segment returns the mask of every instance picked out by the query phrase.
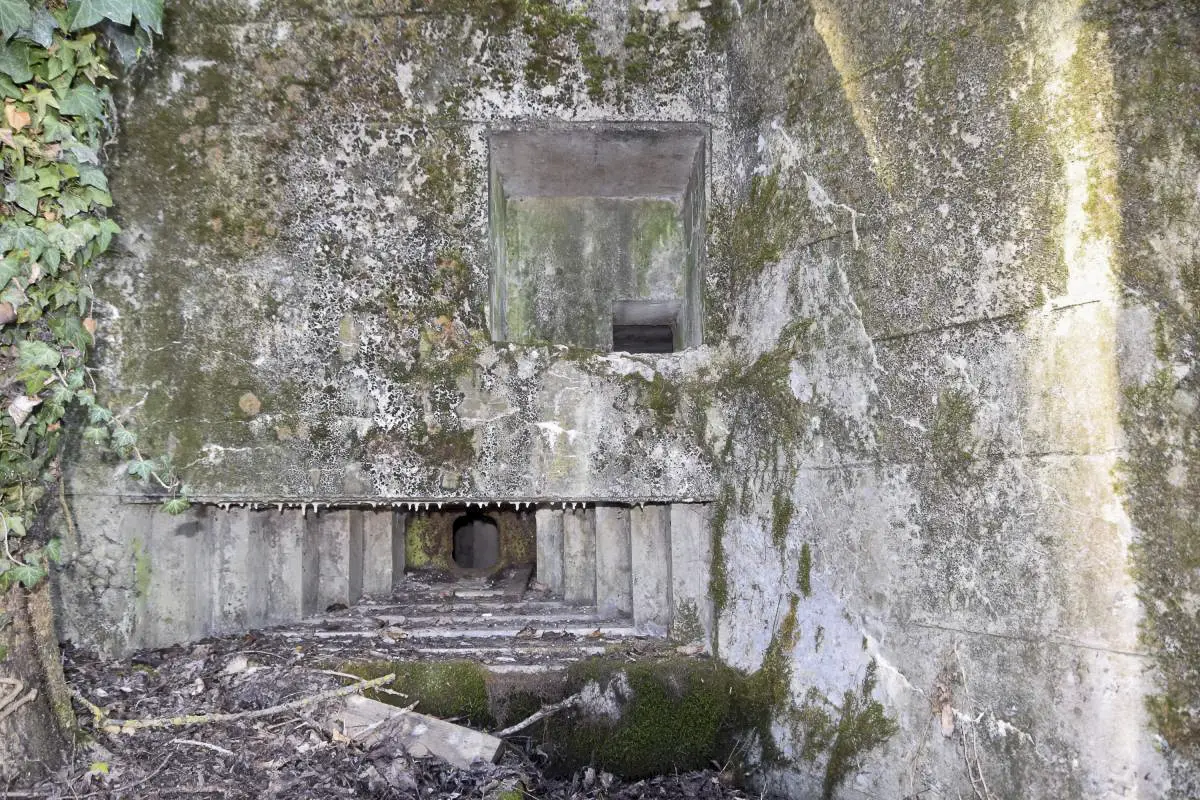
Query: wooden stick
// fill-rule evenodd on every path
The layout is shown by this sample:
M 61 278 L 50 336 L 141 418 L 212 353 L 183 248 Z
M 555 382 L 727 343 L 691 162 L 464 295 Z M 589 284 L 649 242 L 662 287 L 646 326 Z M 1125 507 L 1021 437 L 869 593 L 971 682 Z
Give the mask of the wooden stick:
M 327 691 L 308 697 L 263 709 L 258 709 L 235 713 L 197 714 L 139 720 L 107 720 L 102 729 L 108 733 L 129 733 L 140 730 L 187 726 L 258 718 L 295 710 L 329 700 L 338 698 L 391 683 L 396 677 L 393 672 L 382 677 Z M 94 714 L 101 711 L 92 704 L 84 700 Z
M 226 756 L 235 756 L 234 752 L 225 748 L 206 742 L 190 739 L 177 738 L 171 740 L 170 744 L 185 744 L 205 748 Z
M 565 708 L 576 705 L 581 699 L 579 694 L 575 694 L 557 703 L 545 706 L 524 720 L 494 734 L 498 738 L 506 738 Z

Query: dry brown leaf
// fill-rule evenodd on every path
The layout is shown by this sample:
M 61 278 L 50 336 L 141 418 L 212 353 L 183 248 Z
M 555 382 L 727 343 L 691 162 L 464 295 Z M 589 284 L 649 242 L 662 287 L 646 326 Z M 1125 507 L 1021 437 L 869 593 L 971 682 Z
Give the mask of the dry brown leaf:
M 10 102 L 5 105 L 5 116 L 9 126 L 15 131 L 19 131 L 30 124 L 31 118 L 29 113 L 18 108 Z
M 0 302 L 0 326 L 8 324 L 16 320 L 16 313 L 15 308 L 12 303 L 6 301 L 4 302 Z
M 97 327 L 95 319 L 89 316 L 84 319 L 82 323 L 84 328 L 90 335 L 94 337 Z

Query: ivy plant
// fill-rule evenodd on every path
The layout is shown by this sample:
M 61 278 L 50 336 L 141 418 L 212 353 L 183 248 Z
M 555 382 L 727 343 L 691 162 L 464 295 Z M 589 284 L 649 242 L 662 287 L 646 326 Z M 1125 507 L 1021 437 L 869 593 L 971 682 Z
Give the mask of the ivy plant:
M 102 145 L 113 124 L 113 105 L 108 86 L 114 77 L 107 63 L 110 50 L 128 64 L 151 47 L 153 34 L 161 33 L 164 0 L 0 0 L 0 152 L 2 156 L 0 215 L 0 591 L 18 583 L 30 589 L 42 580 L 62 549 L 59 540 L 35 533 L 35 523 L 46 495 L 56 490 L 65 510 L 60 459 L 63 438 L 69 431 L 125 460 L 129 475 L 151 483 L 164 496 L 165 510 L 176 514 L 188 508 L 187 494 L 166 457 L 148 458 L 138 450 L 137 438 L 122 419 L 100 402 L 87 363 L 97 330 L 88 270 L 120 230 L 107 214 L 112 202 L 102 163 Z

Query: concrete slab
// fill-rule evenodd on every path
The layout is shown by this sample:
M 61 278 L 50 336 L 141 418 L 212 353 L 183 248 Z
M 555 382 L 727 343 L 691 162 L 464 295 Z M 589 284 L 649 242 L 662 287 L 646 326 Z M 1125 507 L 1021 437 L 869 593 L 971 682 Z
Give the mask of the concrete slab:
M 670 506 L 665 504 L 651 504 L 630 509 L 630 537 L 632 561 L 632 586 L 634 626 L 638 633 L 657 636 L 666 636 L 670 629 L 672 616 L 671 585 L 671 523 Z
M 708 504 L 691 503 L 687 504 L 672 504 L 670 508 L 671 554 L 671 594 L 673 609 L 671 636 L 676 639 L 689 642 L 699 639 L 703 641 L 707 652 L 711 653 L 714 624 L 713 614 L 714 610 L 709 589 L 711 565 L 711 529 L 710 508 Z
M 396 513 L 390 509 L 362 511 L 363 558 L 362 563 L 362 593 L 366 595 L 383 595 L 391 592 L 393 581 L 394 540 L 396 533 Z
M 381 741 L 399 741 L 410 755 L 417 757 L 433 755 L 454 766 L 467 770 L 476 761 L 493 762 L 498 761 L 503 749 L 503 741 L 487 734 L 433 717 L 402 709 L 357 695 L 351 695 L 341 702 L 327 719 L 326 727 L 358 741 L 368 747 Z
M 258 611 L 267 593 L 266 574 L 260 565 L 252 565 L 251 544 L 251 511 L 245 508 L 231 508 L 212 516 L 211 525 L 215 547 L 215 563 L 211 575 L 214 594 L 212 630 L 218 633 L 234 632 L 261 625 L 261 615 Z
M 575 509 L 563 511 L 563 558 L 564 598 L 567 603 L 590 605 L 596 601 L 596 558 L 595 517 L 591 509 Z
M 305 519 L 299 511 L 291 509 L 279 511 L 274 509 L 252 512 L 251 569 L 261 571 L 266 581 L 266 595 L 261 604 L 261 625 L 271 625 L 297 621 L 303 616 L 302 594 L 303 584 L 303 548 L 305 532 Z
M 315 530 L 315 541 L 309 545 L 315 545 L 317 556 L 317 581 L 315 599 L 315 610 L 322 611 L 334 604 L 350 605 L 351 601 L 351 512 L 346 510 L 332 510 L 318 513 L 311 517 L 307 531 L 311 539 Z
M 629 510 L 625 507 L 611 506 L 598 506 L 595 511 L 596 559 L 596 604 L 601 615 L 609 617 L 632 614 L 631 564 Z
M 564 588 L 563 544 L 563 510 L 546 508 L 535 510 L 536 541 L 537 581 L 545 586 L 551 593 L 561 596 Z

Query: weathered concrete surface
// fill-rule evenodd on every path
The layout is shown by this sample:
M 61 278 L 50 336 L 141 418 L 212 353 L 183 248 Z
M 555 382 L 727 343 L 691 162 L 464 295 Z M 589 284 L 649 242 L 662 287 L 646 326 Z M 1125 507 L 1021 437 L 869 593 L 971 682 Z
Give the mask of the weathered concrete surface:
M 590 605 L 596 602 L 596 521 L 594 511 L 582 508 L 563 511 L 563 596 L 567 603 Z
M 632 603 L 634 626 L 639 632 L 654 635 L 665 635 L 671 630 L 672 618 L 671 578 L 672 556 L 671 506 L 662 504 L 629 508 L 629 529 L 632 581 Z
M 595 508 L 596 564 L 596 605 L 602 615 L 631 614 L 633 609 L 631 589 L 632 585 L 630 536 L 630 509 L 625 507 L 599 506 Z
M 670 573 L 671 637 L 688 643 L 700 639 L 707 647 L 712 648 L 715 623 L 710 592 L 712 555 L 711 550 L 711 508 L 706 504 L 672 504 L 670 508 Z
M 563 513 L 562 509 L 540 508 L 535 513 L 536 539 L 536 579 L 555 595 L 561 595 L 564 587 L 563 540 Z
M 1197 277 L 1200 151 L 1192 102 L 1200 86 L 1196 14 L 1188 5 L 1085 2 L 918 4 L 882 0 L 740 3 L 592 2 L 585 19 L 556 4 L 451 3 L 432 10 L 353 3 L 176 3 L 161 57 L 120 102 L 130 120 L 111 162 L 118 217 L 126 229 L 98 292 L 103 396 L 143 434 L 146 449 L 171 450 L 197 494 L 216 500 L 555 499 L 620 502 L 713 499 L 710 584 L 718 656 L 740 668 L 766 667 L 780 689 L 773 734 L 779 758 L 757 775 L 767 788 L 791 795 L 971 797 L 980 774 L 996 797 L 1195 796 L 1200 697 L 1196 627 Z M 683 215 L 685 228 L 708 211 L 705 262 L 702 346 L 666 357 L 627 357 L 489 341 L 487 130 L 519 120 L 707 122 L 708 193 Z M 60 588 L 70 637 L 115 651 L 211 631 L 211 584 L 188 577 L 213 560 L 212 541 L 183 528 L 217 510 L 194 511 L 170 547 L 109 496 L 124 478 L 86 453 L 70 477 L 79 526 Z M 832 730 L 855 730 L 859 750 L 838 744 Z

